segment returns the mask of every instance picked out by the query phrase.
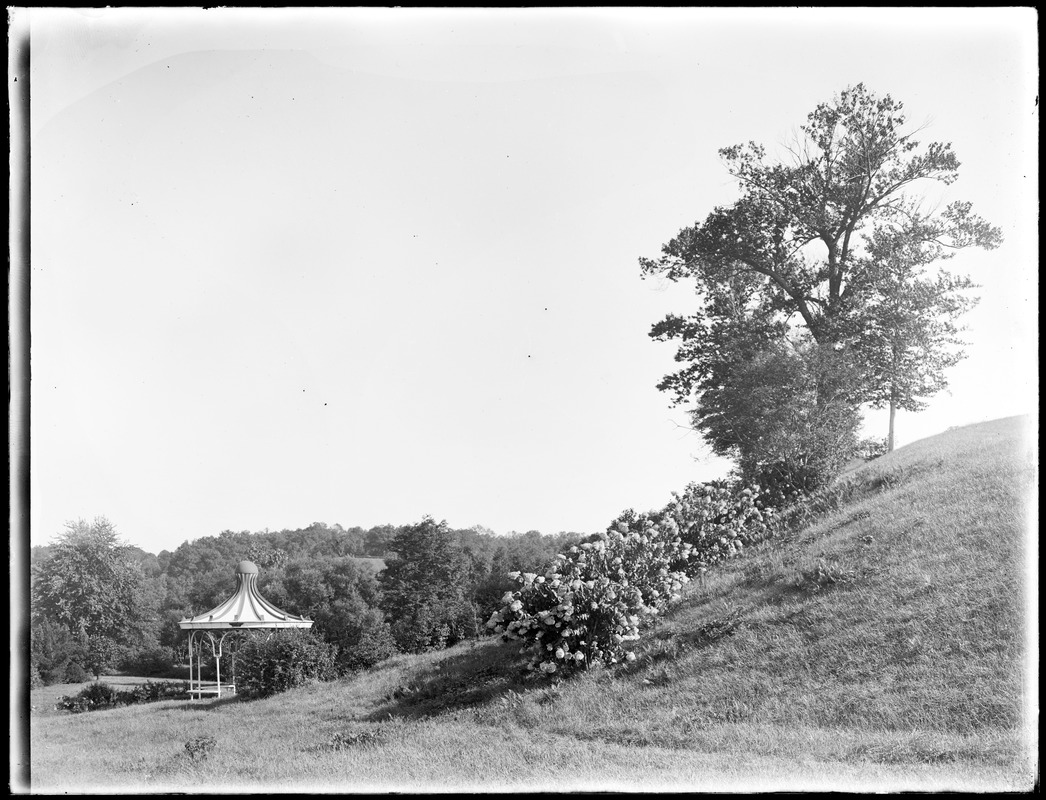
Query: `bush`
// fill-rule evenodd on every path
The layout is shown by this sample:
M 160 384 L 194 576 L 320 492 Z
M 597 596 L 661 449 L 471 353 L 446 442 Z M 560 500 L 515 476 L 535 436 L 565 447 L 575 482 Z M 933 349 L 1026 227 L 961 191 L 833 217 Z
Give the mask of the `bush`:
M 250 639 L 240 650 L 237 656 L 237 694 L 244 699 L 253 699 L 265 697 L 318 680 L 331 680 L 337 676 L 336 663 L 336 648 L 325 642 L 312 631 L 292 630 L 278 630 L 268 639 Z
M 75 713 L 112 708 L 122 704 L 119 691 L 108 684 L 103 682 L 93 682 L 73 696 L 62 696 L 56 705 L 56 710 L 65 710 Z
M 61 697 L 55 706 L 56 710 L 63 710 L 75 713 L 113 708 L 120 706 L 171 699 L 186 699 L 188 695 L 188 685 L 182 682 L 165 681 L 165 682 L 147 682 L 128 691 L 118 690 L 103 682 L 92 682 L 75 695 Z
M 625 643 L 639 638 L 640 619 L 657 615 L 688 581 L 686 574 L 668 569 L 670 564 L 685 558 L 689 547 L 678 536 L 671 518 L 659 523 L 645 515 L 636 516 L 630 512 L 611 529 L 557 557 L 556 563 L 545 575 L 510 573 L 520 584 L 520 588 L 503 596 L 507 605 L 486 623 L 509 640 L 520 639 L 526 642 L 522 652 L 532 651 L 528 669 L 550 674 L 570 674 L 597 662 L 609 664 L 635 659 Z
M 69 683 L 82 683 L 92 679 L 92 675 L 88 672 L 76 661 L 70 661 L 66 666 L 64 678 L 64 682 Z
M 121 663 L 121 668 L 128 673 L 146 677 L 169 676 L 176 660 L 173 648 L 162 646 L 156 646 L 151 648 L 129 654 Z
M 874 437 L 861 440 L 856 447 L 855 456 L 866 461 L 871 461 L 887 453 L 888 451 L 888 442 L 887 438 L 877 438 Z
M 703 573 L 711 566 L 740 552 L 745 544 L 762 538 L 767 529 L 766 523 L 774 512 L 762 508 L 759 494 L 748 488 L 743 488 L 720 481 L 700 484 L 691 483 L 681 495 L 673 492 L 673 498 L 660 514 L 673 520 L 683 541 L 691 546 L 687 561 L 672 565 L 677 569 L 681 569 L 691 578 Z
M 692 484 L 660 511 L 648 514 L 624 513 L 605 532 L 557 557 L 553 567 L 542 576 L 531 573 L 509 573 L 520 587 L 503 595 L 504 608 L 494 613 L 486 625 L 507 640 L 523 640 L 523 652 L 532 652 L 528 670 L 551 674 L 570 674 L 598 662 L 608 665 L 635 659 L 627 643 L 638 639 L 641 626 L 651 622 L 672 603 L 679 600 L 682 586 L 709 566 L 740 551 L 745 540 L 765 534 L 764 516 L 751 489 L 735 490 L 723 483 Z

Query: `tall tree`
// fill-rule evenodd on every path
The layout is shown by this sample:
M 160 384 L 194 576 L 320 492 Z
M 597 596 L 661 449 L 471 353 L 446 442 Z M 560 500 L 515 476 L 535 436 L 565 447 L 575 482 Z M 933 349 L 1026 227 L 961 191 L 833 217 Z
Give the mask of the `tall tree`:
M 97 654 L 91 665 L 97 671 L 109 664 L 122 648 L 138 644 L 150 627 L 153 610 L 145 591 L 145 577 L 130 548 L 121 541 L 112 523 L 100 516 L 92 524 L 81 520 L 68 524 L 53 546 L 51 557 L 34 568 L 31 590 L 32 612 L 35 618 L 45 617 L 64 627 L 90 645 L 91 652 Z
M 664 246 L 658 259 L 639 259 L 644 275 L 659 275 L 672 280 L 695 279 L 700 306 L 690 317 L 670 315 L 652 328 L 651 337 L 681 342 L 675 359 L 684 366 L 661 381 L 659 388 L 673 393 L 676 404 L 697 401 L 698 415 L 713 390 L 727 386 L 736 370 L 791 329 L 804 329 L 815 342 L 851 356 L 863 376 L 861 402 L 879 402 L 886 377 L 879 355 L 862 364 L 861 358 L 876 351 L 863 327 L 877 317 L 869 312 L 869 304 L 889 293 L 892 279 L 880 261 L 891 253 L 871 246 L 877 231 L 894 230 L 898 247 L 905 240 L 922 243 L 922 267 L 948 251 L 971 246 L 994 248 L 1001 242 L 1001 232 L 973 213 L 969 203 L 955 201 L 937 213 L 922 213 L 914 189 L 925 184 L 952 184 L 960 165 L 949 144 L 934 142 L 922 147 L 907 128 L 902 104 L 888 95 L 877 96 L 859 83 L 811 111 L 786 159 L 771 161 L 763 147 L 755 143 L 724 148 L 719 152 L 739 186 L 740 199 L 728 206 L 715 208 L 703 221 L 686 228 Z M 956 307 L 955 292 L 965 287 L 960 283 L 942 284 L 915 316 L 925 321 Z M 828 386 L 818 389 L 818 402 L 831 402 Z M 917 359 L 921 350 L 909 347 L 908 357 Z M 889 320 L 884 313 L 876 319 L 885 326 Z M 935 349 L 939 340 L 926 339 Z
M 382 588 L 382 607 L 391 623 L 393 634 L 400 649 L 412 652 L 439 648 L 478 633 L 476 610 L 467 597 L 469 564 L 445 521 L 438 523 L 426 516 L 420 523 L 400 528 L 390 545 L 397 557 L 388 561 L 385 570 L 379 577 Z

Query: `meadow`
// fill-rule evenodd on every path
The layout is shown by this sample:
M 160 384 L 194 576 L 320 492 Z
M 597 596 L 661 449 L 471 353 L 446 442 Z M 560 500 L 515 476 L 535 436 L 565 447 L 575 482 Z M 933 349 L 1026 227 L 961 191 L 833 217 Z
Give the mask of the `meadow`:
M 811 505 L 803 521 L 717 568 L 685 591 L 682 601 L 637 643 L 635 662 L 557 682 L 522 677 L 519 645 L 490 638 L 420 655 L 399 655 L 351 678 L 299 688 L 264 700 L 170 701 L 74 715 L 53 710 L 56 699 L 80 686 L 51 686 L 31 691 L 28 739 L 32 791 L 37 793 L 244 792 L 534 791 L 923 790 L 1013 791 L 1031 789 L 1037 773 L 1037 566 L 1033 530 L 1037 487 L 1036 421 L 1021 417 L 964 427 L 922 440 L 849 471 Z

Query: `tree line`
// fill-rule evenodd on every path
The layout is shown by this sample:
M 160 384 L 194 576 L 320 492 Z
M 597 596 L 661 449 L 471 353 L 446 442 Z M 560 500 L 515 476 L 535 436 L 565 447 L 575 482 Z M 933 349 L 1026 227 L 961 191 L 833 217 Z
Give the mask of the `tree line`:
M 307 528 L 269 532 L 227 531 L 183 543 L 177 549 L 153 555 L 126 543 L 108 519 L 73 522 L 49 546 L 33 548 L 31 555 L 30 673 L 34 680 L 45 684 L 82 681 L 115 670 L 150 676 L 175 676 L 186 658 L 187 639 L 177 622 L 217 606 L 235 590 L 235 567 L 240 560 L 253 560 L 260 568 L 259 591 L 278 607 L 314 619 L 313 634 L 335 647 L 339 672 L 363 669 L 395 653 L 439 648 L 485 633 L 482 624 L 512 584 L 508 572 L 544 570 L 558 552 L 582 538 L 582 534 L 567 532 L 547 536 L 535 531 L 498 536 L 484 528 L 456 529 L 427 517 L 415 525 L 379 525 L 368 530 L 314 523 Z

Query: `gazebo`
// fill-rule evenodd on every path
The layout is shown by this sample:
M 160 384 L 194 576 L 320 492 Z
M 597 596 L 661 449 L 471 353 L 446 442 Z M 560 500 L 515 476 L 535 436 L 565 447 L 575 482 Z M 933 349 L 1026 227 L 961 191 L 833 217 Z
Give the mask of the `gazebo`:
M 290 614 L 274 606 L 262 597 L 257 588 L 259 569 L 253 562 L 244 560 L 237 565 L 237 585 L 234 594 L 227 600 L 210 611 L 181 620 L 178 627 L 189 632 L 189 665 L 190 669 L 189 696 L 199 698 L 206 694 L 216 694 L 220 699 L 223 688 L 235 693 L 235 682 L 222 685 L 220 667 L 223 643 L 230 633 L 243 630 L 295 628 L 311 628 L 313 620 Z M 202 680 L 203 645 L 205 639 L 210 643 L 216 666 L 216 681 L 212 684 Z M 195 654 L 196 678 L 192 678 Z

